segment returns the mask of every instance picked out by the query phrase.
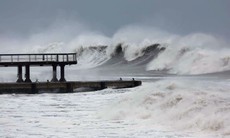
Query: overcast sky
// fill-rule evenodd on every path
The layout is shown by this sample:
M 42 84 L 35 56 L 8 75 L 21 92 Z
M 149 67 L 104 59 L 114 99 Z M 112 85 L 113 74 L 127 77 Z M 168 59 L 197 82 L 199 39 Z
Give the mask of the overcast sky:
M 0 0 L 0 36 L 15 34 L 23 36 L 29 35 L 35 31 L 41 29 L 46 29 L 52 24 L 61 20 L 69 20 L 79 22 L 88 26 L 94 30 L 98 30 L 107 35 L 111 35 L 124 26 L 135 24 L 147 25 L 157 27 L 174 33 L 183 34 L 187 34 L 195 32 L 201 32 L 221 35 L 228 38 L 230 37 L 230 0 Z

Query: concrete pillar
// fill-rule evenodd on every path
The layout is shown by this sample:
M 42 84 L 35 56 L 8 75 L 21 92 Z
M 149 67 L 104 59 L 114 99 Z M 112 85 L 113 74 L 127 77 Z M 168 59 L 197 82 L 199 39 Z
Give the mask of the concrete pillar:
M 25 82 L 32 82 L 30 79 L 30 66 L 28 65 L 26 65 L 25 70 L 26 73 L 25 76 L 26 77 Z
M 53 69 L 53 77 L 51 81 L 52 82 L 58 82 L 57 75 L 57 65 L 52 65 Z
M 18 67 L 18 72 L 17 76 L 18 78 L 16 82 L 23 82 L 22 73 L 22 66 L 20 64 Z
M 60 71 L 61 77 L 59 81 L 62 82 L 66 82 L 65 77 L 65 70 L 64 69 L 65 65 L 60 65 Z

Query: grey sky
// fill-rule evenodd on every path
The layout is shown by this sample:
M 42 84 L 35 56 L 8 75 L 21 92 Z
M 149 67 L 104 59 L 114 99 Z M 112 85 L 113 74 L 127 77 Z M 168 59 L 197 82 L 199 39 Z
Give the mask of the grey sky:
M 182 34 L 186 34 L 194 32 L 202 32 L 209 33 L 230 37 L 230 0 L 0 0 L 0 36 L 12 34 L 16 34 L 24 36 L 28 35 L 39 29 L 47 28 L 56 21 L 62 20 L 73 20 L 85 23 L 92 28 L 108 35 L 111 35 L 117 31 L 121 27 L 131 24 L 142 24 L 157 27 L 172 32 Z

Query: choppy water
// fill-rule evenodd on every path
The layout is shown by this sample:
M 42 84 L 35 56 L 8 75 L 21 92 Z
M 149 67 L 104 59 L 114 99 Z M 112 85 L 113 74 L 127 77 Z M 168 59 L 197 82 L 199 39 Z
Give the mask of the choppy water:
M 0 136 L 3 137 L 68 137 L 108 137 L 125 136 L 130 137 L 135 135 L 140 136 L 145 134 L 146 136 L 150 133 L 159 133 L 156 131 L 149 131 L 138 129 L 138 133 L 136 132 L 138 125 L 132 122 L 126 122 L 123 120 L 112 121 L 104 120 L 97 118 L 96 112 L 111 101 L 123 93 L 110 94 L 110 90 L 105 90 L 107 91 L 92 93 L 85 93 L 63 94 L 53 94 L 31 95 L 2 95 L 1 98 L 1 124 L 0 122 L 1 127 Z
M 191 131 L 180 131 L 170 130 L 170 127 L 157 125 L 156 123 L 147 123 L 140 119 L 108 119 L 101 117 L 100 113 L 107 114 L 105 113 L 111 114 L 113 107 L 105 112 L 105 109 L 117 102 L 128 94 L 132 94 L 134 89 L 119 89 L 121 90 L 106 89 L 101 91 L 85 93 L 57 94 L 20 95 L 0 95 L 0 137 L 5 138 L 15 138 L 13 137 L 21 138 L 42 137 L 46 138 L 81 137 L 155 137 L 172 138 L 205 137 L 209 137 L 214 135 L 200 135 L 199 132 Z

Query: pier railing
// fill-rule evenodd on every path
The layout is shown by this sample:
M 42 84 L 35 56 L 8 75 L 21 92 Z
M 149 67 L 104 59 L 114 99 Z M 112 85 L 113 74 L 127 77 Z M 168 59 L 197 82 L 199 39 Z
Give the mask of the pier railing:
M 77 61 L 76 53 L 46 53 L 44 54 L 0 54 L 0 62 L 3 63 L 8 63 L 25 62 L 73 62 Z

